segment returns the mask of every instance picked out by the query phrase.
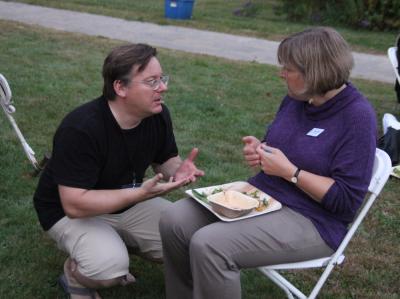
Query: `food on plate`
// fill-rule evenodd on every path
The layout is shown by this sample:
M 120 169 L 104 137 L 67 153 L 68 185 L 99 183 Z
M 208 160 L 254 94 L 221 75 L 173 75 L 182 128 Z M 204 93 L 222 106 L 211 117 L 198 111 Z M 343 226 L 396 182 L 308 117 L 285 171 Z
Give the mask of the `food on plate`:
M 200 192 L 194 189 L 192 190 L 193 196 L 194 194 L 197 198 L 206 203 L 208 203 L 208 196 L 211 195 L 225 191 L 220 187 L 216 188 L 215 188 L 208 194 L 204 192 L 205 191 Z
M 213 189 L 211 192 L 211 194 L 214 194 L 225 191 L 220 187 L 217 188 Z
M 280 204 L 267 194 L 246 182 L 242 181 L 234 182 L 220 185 L 188 190 L 186 192 L 198 202 L 211 211 L 219 218 L 224 221 L 233 221 L 244 218 L 251 217 L 274 211 L 281 208 Z M 248 202 L 253 203 L 247 207 Z
M 259 190 L 244 182 L 238 182 L 230 186 L 226 186 L 224 189 L 220 186 L 210 189 L 197 190 L 193 189 L 192 194 L 198 199 L 208 204 L 209 204 L 208 197 L 215 194 L 221 194 L 215 197 L 218 198 L 220 197 L 225 200 L 226 195 L 224 196 L 222 195 L 229 191 L 229 194 L 234 194 L 236 193 L 231 193 L 232 191 L 243 194 L 247 196 L 256 199 L 258 202 L 258 206 L 254 208 L 257 212 L 261 212 L 265 210 L 268 206 L 269 202 L 269 197 Z M 228 201 L 230 196 L 232 195 L 228 195 Z M 229 206 L 229 202 L 227 207 L 233 208 Z M 242 190 L 245 189 L 246 191 Z
M 269 202 L 267 198 L 265 198 L 261 201 L 260 199 L 259 204 L 259 206 L 254 209 L 258 212 L 261 212 L 265 210 L 267 207 Z
M 252 190 L 254 191 L 249 191 L 245 193 L 243 193 L 256 199 L 259 201 L 259 206 L 254 209 L 258 212 L 261 212 L 265 210 L 267 207 L 269 202 L 268 197 L 266 197 L 262 198 L 261 191 L 257 189 Z
M 201 192 L 201 193 L 194 189 L 192 191 L 193 195 L 197 197 L 200 200 L 206 203 L 208 203 L 207 195 L 203 192 Z
M 244 194 L 246 194 L 254 198 L 259 199 L 260 197 L 260 191 L 257 189 L 253 190 L 255 191 L 249 191 Z
M 232 190 L 228 190 L 222 192 L 216 193 L 207 197 L 209 203 L 215 212 L 230 218 L 234 218 L 242 216 L 251 212 L 255 208 L 259 207 L 259 200 L 253 198 L 238 191 Z

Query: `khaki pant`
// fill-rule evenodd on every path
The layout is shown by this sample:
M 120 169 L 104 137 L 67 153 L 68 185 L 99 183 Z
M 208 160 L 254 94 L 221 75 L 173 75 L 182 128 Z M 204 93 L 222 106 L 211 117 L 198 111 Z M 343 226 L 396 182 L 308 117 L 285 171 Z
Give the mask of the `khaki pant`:
M 182 199 L 161 213 L 160 228 L 164 253 L 166 292 L 168 299 L 241 299 L 240 270 L 255 267 L 296 261 L 332 255 L 333 250 L 327 246 L 310 220 L 284 206 L 281 210 L 260 216 L 232 222 L 223 222 L 199 204 L 192 199 Z
M 90 279 L 99 280 L 106 280 L 126 275 L 129 271 L 129 257 L 127 247 L 148 259 L 162 261 L 162 250 L 160 237 L 158 228 L 158 224 L 161 211 L 171 205 L 169 201 L 158 197 L 139 203 L 120 214 L 107 214 L 95 217 L 75 219 L 71 219 L 66 216 L 57 222 L 48 232 L 49 236 L 56 241 L 58 248 L 64 251 L 77 262 L 79 272 Z

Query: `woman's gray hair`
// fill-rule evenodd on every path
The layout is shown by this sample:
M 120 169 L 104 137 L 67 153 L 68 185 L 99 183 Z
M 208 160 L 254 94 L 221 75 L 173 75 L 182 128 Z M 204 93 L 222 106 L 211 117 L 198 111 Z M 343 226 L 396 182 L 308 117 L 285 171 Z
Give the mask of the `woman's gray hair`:
M 338 88 L 348 81 L 354 62 L 350 47 L 341 35 L 334 29 L 327 27 L 316 27 L 292 35 L 283 40 L 280 44 L 278 50 L 278 60 L 281 65 L 291 66 L 296 68 L 303 74 L 305 83 L 305 91 L 303 95 L 310 97 L 317 95 L 323 95 L 330 90 Z

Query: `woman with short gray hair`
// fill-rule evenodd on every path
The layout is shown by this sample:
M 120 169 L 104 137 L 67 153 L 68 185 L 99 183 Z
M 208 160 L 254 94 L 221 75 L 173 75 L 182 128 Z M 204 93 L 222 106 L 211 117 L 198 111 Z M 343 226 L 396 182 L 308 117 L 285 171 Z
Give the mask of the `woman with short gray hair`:
M 282 67 L 280 77 L 286 82 L 287 92 L 275 117 L 262 140 L 252 136 L 243 137 L 244 146 L 243 153 L 247 164 L 260 172 L 247 181 L 283 204 L 282 209 L 263 215 L 231 222 L 223 222 L 192 199 L 184 199 L 175 203 L 161 214 L 160 227 L 164 255 L 167 298 L 198 299 L 202 298 L 235 299 L 241 298 L 240 270 L 275 264 L 286 263 L 329 256 L 337 249 L 363 200 L 371 178 L 376 146 L 376 119 L 373 109 L 364 96 L 348 81 L 353 62 L 351 51 L 344 39 L 333 29 L 320 27 L 307 30 L 290 36 L 281 42 L 278 52 L 278 59 Z

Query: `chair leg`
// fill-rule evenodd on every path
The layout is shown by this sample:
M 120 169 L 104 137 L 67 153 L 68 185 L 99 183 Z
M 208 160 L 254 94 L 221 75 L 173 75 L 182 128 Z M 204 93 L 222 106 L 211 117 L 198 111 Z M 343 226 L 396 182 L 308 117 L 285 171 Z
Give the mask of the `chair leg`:
M 314 287 L 308 299 L 315 299 L 317 296 L 320 290 L 324 284 L 334 267 L 334 265 L 333 263 L 329 263 L 320 277 L 318 281 Z
M 289 289 L 277 279 L 273 276 L 268 273 L 269 274 L 266 274 L 271 280 L 285 292 L 288 299 L 296 299 L 293 296 L 293 295 Z
M 274 270 L 264 269 L 261 267 L 257 269 L 270 279 L 286 293 L 287 298 L 292 299 L 294 299 L 294 295 L 298 298 L 303 299 L 307 299 L 307 297 L 298 289 L 286 279 L 276 271 Z

